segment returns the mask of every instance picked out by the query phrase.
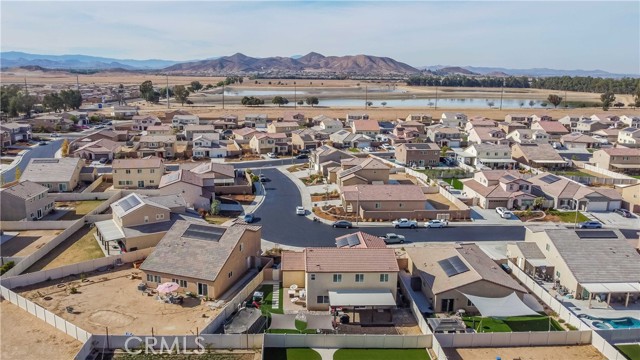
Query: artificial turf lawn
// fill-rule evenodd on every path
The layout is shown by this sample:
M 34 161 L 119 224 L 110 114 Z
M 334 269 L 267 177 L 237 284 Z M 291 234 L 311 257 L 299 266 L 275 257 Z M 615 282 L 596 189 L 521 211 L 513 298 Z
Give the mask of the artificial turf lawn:
M 468 327 L 474 327 L 474 319 L 476 332 L 517 332 L 540 331 L 549 331 L 549 319 L 545 316 L 536 316 L 534 317 L 511 317 L 503 320 L 494 318 L 468 317 L 462 318 Z M 563 331 L 562 327 L 553 319 L 551 319 L 551 331 Z M 480 323 L 481 318 L 482 320 L 482 329 L 478 330 Z
M 430 357 L 425 349 L 338 349 L 334 355 L 334 360 L 430 360 Z
M 640 344 L 629 344 L 627 345 L 617 345 L 617 347 L 628 359 L 633 360 L 640 360 Z
M 315 351 L 309 348 L 264 348 L 264 355 L 263 359 L 268 360 L 321 360 L 321 356 Z

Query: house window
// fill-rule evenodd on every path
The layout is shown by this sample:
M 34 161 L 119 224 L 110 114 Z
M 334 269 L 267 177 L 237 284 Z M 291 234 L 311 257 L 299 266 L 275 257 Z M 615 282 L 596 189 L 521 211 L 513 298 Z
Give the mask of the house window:
M 172 282 L 179 284 L 180 287 L 183 288 L 187 288 L 188 283 L 187 282 L 186 280 L 172 279 Z
M 327 296 L 317 296 L 317 303 L 320 304 L 328 304 L 329 302 L 329 297 Z
M 374 206 L 377 210 L 378 209 L 381 207 L 380 204 L 381 203 L 375 203 Z
M 559 271 L 556 271 L 556 278 L 560 278 L 560 274 L 561 275 Z
M 140 170 L 139 168 L 137 171 L 138 174 L 141 174 L 142 172 L 141 168 Z
M 155 173 L 155 169 L 150 169 L 150 173 L 153 173 L 151 174 Z
M 311 280 L 315 280 L 316 279 L 316 275 L 314 274 L 310 274 L 310 278 Z
M 147 274 L 147 281 L 151 282 L 160 283 L 161 281 L 161 277 L 157 275 L 155 275 Z
M 228 273 L 228 278 L 231 278 L 233 276 L 233 272 L 232 271 Z
M 389 274 L 380 274 L 380 282 L 389 282 Z
M 132 170 L 129 169 L 125 170 L 126 175 L 127 174 L 130 174 L 132 172 L 130 171 Z
M 338 283 L 342 281 L 342 274 L 333 274 L 333 281 L 334 283 Z
M 355 281 L 356 283 L 360 283 L 364 282 L 364 274 L 355 274 Z
M 153 180 L 149 180 L 149 183 L 153 184 L 155 181 Z
M 164 219 L 164 214 L 160 213 L 162 214 L 156 214 L 156 220 L 163 219 Z
M 241 243 L 239 249 L 241 253 L 243 250 L 243 244 Z
M 467 306 L 469 307 L 473 306 L 474 307 L 476 306 L 473 304 L 471 300 L 467 300 Z
M 550 245 L 548 244 L 547 243 L 545 247 L 546 251 L 550 251 Z
M 149 217 L 148 216 L 144 216 L 144 223 L 148 223 L 149 221 Z
M 403 207 L 403 203 L 398 203 L 398 207 L 401 208 Z

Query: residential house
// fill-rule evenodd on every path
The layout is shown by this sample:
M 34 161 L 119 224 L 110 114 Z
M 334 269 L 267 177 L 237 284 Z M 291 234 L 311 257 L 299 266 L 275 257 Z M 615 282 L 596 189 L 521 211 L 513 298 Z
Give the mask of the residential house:
M 112 106 L 111 109 L 110 116 L 118 120 L 125 119 L 132 119 L 133 117 L 134 116 L 138 114 L 138 108 L 135 106 Z
M 201 163 L 189 170 L 198 175 L 203 181 L 203 186 L 205 190 L 211 193 L 222 194 L 247 194 L 252 193 L 252 186 L 247 180 L 244 172 L 240 170 L 236 170 L 233 165 L 217 163 L 212 161 Z
M 475 173 L 473 178 L 463 180 L 463 191 L 470 197 L 477 201 L 477 205 L 485 209 L 494 209 L 497 207 L 505 207 L 511 209 L 521 209 L 532 207 L 536 196 L 532 194 L 532 184 L 526 179 L 530 176 L 522 174 L 516 170 L 484 170 Z
M 117 159 L 113 161 L 112 167 L 114 188 L 119 189 L 135 189 L 152 188 L 156 187 L 160 184 L 160 180 L 165 171 L 162 159 L 157 157 L 152 157 L 141 159 Z
M 605 129 L 609 127 L 609 125 L 605 123 L 598 121 L 590 119 L 582 119 L 575 124 L 575 127 L 571 128 L 572 132 L 578 132 L 583 133 L 589 135 L 598 130 Z
M 62 113 L 62 118 L 65 119 L 73 121 L 77 125 L 87 125 L 89 122 L 88 114 L 87 112 L 79 111 L 68 111 Z
M 94 160 L 100 160 L 104 159 L 113 160 L 114 154 L 118 153 L 121 145 L 111 140 L 107 139 L 102 139 L 95 141 L 82 145 L 72 152 L 74 156 L 79 157 L 83 159 Z
M 228 156 L 227 147 L 225 144 L 221 144 L 219 139 L 221 135 L 218 133 L 204 133 L 206 134 L 197 135 L 193 140 L 193 146 L 192 153 L 194 158 L 222 158 Z
M 390 167 L 377 158 L 370 157 L 366 158 L 353 158 L 359 160 L 357 165 L 352 162 L 343 165 L 341 170 L 337 171 L 335 179 L 329 179 L 342 187 L 361 184 L 384 184 L 389 183 Z
M 246 114 L 244 118 L 244 126 L 246 127 L 257 128 L 266 128 L 267 126 L 267 120 L 268 118 L 266 114 Z
M 476 168 L 477 169 L 484 169 L 488 168 L 493 169 L 510 169 L 517 168 L 517 162 L 511 158 L 511 148 L 507 145 L 501 145 L 490 143 L 483 143 L 481 144 L 473 144 L 468 147 L 462 152 L 455 153 L 459 162 Z
M 599 168 L 618 172 L 640 174 L 640 148 L 607 148 L 595 151 L 591 160 L 592 163 Z
M 408 264 L 407 270 L 412 281 L 421 284 L 420 288 L 436 313 L 452 313 L 463 309 L 470 314 L 477 314 L 478 310 L 464 294 L 485 297 L 505 297 L 514 293 L 521 299 L 527 294 L 527 290 L 505 272 L 475 244 L 439 244 L 426 247 L 415 247 L 407 248 Z
M 323 164 L 328 163 L 333 163 L 337 165 L 343 159 L 354 158 L 355 156 L 349 153 L 340 150 L 334 147 L 327 145 L 323 145 L 311 153 L 310 160 L 311 167 L 317 171 L 322 171 L 324 175 L 327 175 L 327 168 L 323 168 Z
M 149 126 L 157 126 L 162 124 L 160 119 L 154 115 L 135 115 L 132 119 L 133 121 L 131 127 L 132 130 L 137 131 L 146 131 Z
M 584 149 L 591 148 L 599 146 L 599 142 L 591 136 L 581 133 L 577 132 L 573 132 L 562 136 L 560 139 L 561 144 L 568 149 L 577 149 L 575 148 Z
M 282 266 L 283 286 L 288 287 L 294 284 L 305 289 L 307 301 L 306 308 L 312 311 L 325 311 L 331 307 L 352 308 L 365 307 L 377 312 L 388 311 L 396 306 L 397 277 L 399 269 L 394 250 L 385 248 L 307 248 L 300 252 L 285 251 L 282 255 Z
M 343 209 L 348 213 L 357 213 L 362 219 L 377 219 L 392 220 L 404 217 L 409 218 L 418 218 L 416 211 L 425 210 L 427 205 L 426 198 L 420 186 L 414 185 L 388 185 L 364 185 L 346 186 L 341 189 L 341 198 Z
M 623 123 L 625 127 L 629 127 L 636 128 L 636 129 L 640 128 L 640 116 L 634 115 L 623 115 L 619 118 L 621 123 Z
M 427 127 L 427 137 L 429 141 L 438 144 L 438 146 L 442 147 L 446 146 L 450 148 L 453 147 L 459 147 L 461 142 L 462 135 L 460 130 L 455 127 L 450 127 L 440 124 Z
M 265 154 L 270 152 L 278 154 L 285 154 L 289 152 L 288 139 L 284 133 L 256 133 L 251 139 L 249 143 L 251 150 L 256 154 Z
M 5 122 L 0 125 L 0 129 L 8 132 L 10 139 L 10 143 L 13 144 L 17 142 L 25 142 L 29 141 L 32 137 L 32 126 L 29 124 L 10 122 Z M 3 143 L 6 143 L 6 138 L 3 138 Z
M 387 246 L 383 239 L 378 236 L 373 235 L 366 233 L 362 231 L 340 236 L 335 239 L 337 248 L 386 248 Z
M 351 126 L 353 134 L 358 134 L 365 135 L 373 137 L 380 133 L 380 127 L 377 121 L 373 120 L 354 120 Z
M 633 148 L 640 148 L 640 128 L 629 127 L 619 131 L 617 139 L 617 143 L 626 147 Z
M 194 141 L 194 139 L 197 135 L 206 134 L 211 136 L 209 137 L 214 137 L 220 140 L 220 135 L 215 129 L 214 125 L 194 125 L 190 124 L 184 126 L 184 131 L 185 137 L 189 142 Z
M 352 126 L 353 121 L 360 120 L 369 120 L 369 115 L 364 113 L 348 113 L 345 118 L 345 122 L 348 127 Z
M 306 123 L 306 119 L 303 113 L 296 112 L 292 112 L 288 111 L 289 112 L 285 112 L 282 118 L 283 122 L 295 122 L 300 125 L 302 125 Z
M 323 117 L 321 121 L 319 121 L 318 125 L 317 125 L 320 130 L 324 132 L 329 134 L 334 133 L 343 129 L 343 123 L 339 120 L 331 118 L 321 115 Z M 315 123 L 315 119 L 314 117 L 314 121 Z
M 140 137 L 139 146 L 137 152 L 139 157 L 143 157 L 154 156 L 162 158 L 170 158 L 175 157 L 177 148 L 176 145 L 176 135 L 144 135 Z
M 604 142 L 601 140 L 606 140 L 606 143 L 615 144 L 618 140 L 618 136 L 621 130 L 616 128 L 607 128 L 609 129 L 604 129 L 598 130 L 593 132 L 592 136 L 601 142 Z M 640 137 L 640 132 L 639 135 Z
M 499 128 L 507 134 L 509 134 L 516 130 L 524 129 L 528 129 L 528 127 L 526 124 L 516 123 L 512 123 L 502 122 L 497 124 L 498 129 Z
M 394 127 L 391 135 L 390 133 L 387 137 L 392 145 L 400 144 L 405 143 L 420 143 L 425 141 L 426 137 L 425 133 L 418 128 L 414 127 L 405 126 L 405 122 L 403 122 Z
M 177 115 L 192 115 L 191 113 L 185 110 L 179 109 L 177 110 L 165 112 L 165 116 L 163 120 L 164 125 L 165 124 L 173 124 L 173 118 Z
M 232 131 L 234 140 L 247 140 L 247 141 L 252 139 L 254 135 L 258 134 L 259 132 L 253 128 L 249 128 L 245 127 L 246 128 L 235 129 Z
M 189 115 L 178 114 L 173 116 L 172 121 L 172 127 L 180 130 L 184 130 L 185 126 L 190 125 L 200 125 L 200 119 L 197 115 L 187 114 Z
M 557 120 L 570 131 L 572 131 L 576 127 L 578 122 L 582 120 L 590 120 L 592 119 L 588 117 L 583 115 L 567 115 Z
M 620 118 L 619 116 L 611 114 L 593 114 L 590 118 L 593 120 L 595 120 L 607 125 L 609 127 L 614 127 L 623 126 L 621 123 Z
M 182 169 L 180 170 L 168 173 L 162 176 L 158 186 L 158 190 L 161 195 L 181 194 L 185 201 L 188 208 L 209 210 L 211 206 L 212 192 L 210 188 L 205 188 L 203 179 L 198 173 Z
M 570 133 L 564 126 L 564 125 L 559 122 L 555 121 L 538 121 L 540 122 L 535 122 L 531 124 L 531 130 L 540 130 L 545 132 L 548 136 L 548 141 L 560 141 L 561 137 Z
M 474 143 L 479 144 L 484 143 L 499 144 L 504 145 L 509 144 L 509 140 L 505 138 L 506 134 L 500 129 L 496 127 L 473 127 L 468 133 L 468 143 Z
M 434 143 L 414 143 L 408 144 L 401 144 L 395 147 L 395 156 L 398 163 L 410 166 L 426 167 L 437 166 L 440 162 L 440 156 L 441 152 L 439 147 Z
M 485 127 L 491 128 L 495 128 L 497 126 L 497 122 L 496 122 L 492 120 L 483 118 L 475 120 L 472 117 L 471 121 L 467 122 L 467 123 L 464 128 L 464 131 L 468 133 L 470 131 L 474 128 Z
M 57 131 L 69 131 L 74 125 L 74 121 L 67 119 L 63 119 L 61 115 L 55 114 L 48 114 L 50 115 L 45 115 L 35 118 L 30 121 L 32 128 L 38 130 L 42 130 L 50 132 Z
M 180 290 L 190 292 L 205 299 L 218 299 L 236 284 L 249 281 L 256 274 L 261 263 L 260 259 L 261 249 L 260 245 L 261 233 L 261 228 L 256 226 L 236 225 L 229 227 L 223 227 L 206 224 L 195 224 L 178 220 L 160 241 L 153 251 L 145 260 L 140 268 L 147 286 L 154 287 L 165 282 L 174 282 L 180 284 Z
M 362 149 L 371 145 L 372 139 L 366 135 L 360 134 L 355 134 L 347 130 L 340 130 L 329 135 L 329 140 L 333 143 L 335 147 L 344 148 L 358 148 Z
M 568 162 L 562 158 L 554 148 L 548 143 L 539 144 L 533 143 L 527 143 L 519 144 L 515 143 L 512 148 L 512 158 L 516 160 L 521 164 L 536 168 L 542 167 L 551 169 L 556 168 L 568 167 Z
M 211 122 L 211 125 L 213 125 L 215 129 L 220 130 L 232 129 L 237 128 L 238 124 L 238 118 L 236 115 L 228 114 L 224 115 L 220 118 L 216 119 Z
M 290 137 L 292 132 L 299 129 L 299 126 L 297 122 L 288 122 L 282 121 L 284 122 L 273 122 L 267 125 L 267 133 L 273 134 L 278 133 L 282 133 L 289 137 Z
M 146 132 L 147 130 L 147 135 L 173 135 L 174 133 L 173 128 L 169 125 L 152 125 L 147 127 Z
M 108 139 L 115 142 L 126 141 L 128 140 L 128 131 L 115 131 L 108 129 L 103 129 L 96 132 L 78 139 L 72 143 L 77 144 L 86 143 L 96 141 L 102 139 Z
M 527 179 L 532 185 L 532 194 L 539 196 L 544 197 L 549 201 L 548 206 L 560 209 L 577 209 L 581 211 L 612 211 L 621 207 L 622 198 L 618 192 L 613 189 L 598 187 L 589 187 L 567 178 L 547 173 L 541 173 Z
M 640 181 L 639 183 L 623 186 L 616 187 L 620 193 L 622 197 L 622 207 L 630 211 L 635 213 L 640 214 Z
M 573 298 L 590 302 L 584 307 L 589 307 L 592 301 L 602 301 L 608 306 L 628 306 L 632 300 L 640 295 L 640 285 L 638 281 L 638 275 L 640 271 L 640 253 L 631 245 L 620 231 L 615 229 L 595 230 L 568 229 L 564 227 L 551 228 L 540 226 L 526 226 L 525 243 L 534 243 L 545 258 L 533 262 L 536 272 L 541 271 L 551 275 L 551 280 L 567 291 Z M 532 263 L 525 254 L 514 254 L 521 264 Z M 600 299 L 596 300 L 597 295 Z
M 5 148 L 12 145 L 12 139 L 11 134 L 8 130 L 0 129 L 0 147 L 2 147 L 4 152 L 4 148 Z
M 414 121 L 419 122 L 427 126 L 431 125 L 433 122 L 433 118 L 431 114 L 421 113 L 417 113 L 413 114 L 409 114 L 406 118 L 405 121 Z
M 467 115 L 460 113 L 445 112 L 441 114 L 440 123 L 445 126 L 450 127 L 465 128 L 467 121 Z
M 533 143 L 542 144 L 549 144 L 549 135 L 543 130 L 517 129 L 512 132 L 506 135 L 506 139 L 512 143 L 523 144 Z
M 68 157 L 70 158 L 32 158 L 29 162 L 20 179 L 21 182 L 26 181 L 30 181 L 44 186 L 48 188 L 50 192 L 73 192 L 79 182 L 80 172 L 84 162 L 78 158 Z
M 294 151 L 306 150 L 312 150 L 317 148 L 321 146 L 323 142 L 329 139 L 329 135 L 324 132 L 312 129 L 301 129 L 292 131 L 291 135 L 291 139 L 292 147 Z
M 37 220 L 47 215 L 55 207 L 54 198 L 48 196 L 48 188 L 34 182 L 28 180 L 17 183 L 5 188 L 0 189 L 0 220 L 5 221 Z
M 396 127 L 401 127 L 407 129 L 414 129 L 418 131 L 421 135 L 426 134 L 426 126 L 428 126 L 423 123 L 418 121 L 409 120 L 405 120 L 407 121 L 397 121 L 395 128 Z
M 534 114 L 532 115 L 531 116 L 532 122 L 547 121 L 553 121 L 553 119 L 551 115 L 546 114 L 542 114 L 538 115 L 539 114 Z
M 533 121 L 533 117 L 532 115 L 520 114 L 507 114 L 505 117 L 505 122 L 510 123 L 519 123 L 529 125 L 531 125 Z

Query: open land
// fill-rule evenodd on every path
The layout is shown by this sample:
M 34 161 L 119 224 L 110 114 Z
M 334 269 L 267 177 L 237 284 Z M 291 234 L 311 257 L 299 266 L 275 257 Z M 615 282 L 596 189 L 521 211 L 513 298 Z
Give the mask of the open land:
M 593 347 L 588 344 L 583 346 L 564 346 L 542 347 L 521 347 L 499 348 L 447 348 L 443 349 L 450 360 L 495 360 L 498 355 L 503 359 L 538 360 L 554 360 L 558 359 L 571 360 L 602 360 L 607 359 Z
M 18 293 L 68 321 L 91 333 L 104 334 L 108 328 L 109 334 L 122 334 L 129 332 L 139 335 L 153 333 L 157 335 L 182 334 L 196 334 L 198 330 L 204 328 L 218 310 L 212 310 L 201 304 L 201 299 L 186 297 L 182 305 L 170 304 L 157 300 L 155 296 L 148 296 L 136 288 L 141 281 L 139 271 L 134 269 L 132 264 L 125 264 L 110 271 L 88 273 L 83 276 L 73 276 L 15 289 Z M 73 294 L 71 288 L 76 288 L 77 293 Z
M 94 236 L 96 230 L 86 225 L 70 236 L 51 251 L 31 266 L 26 272 L 32 272 L 50 269 L 76 263 L 104 257 L 104 252 L 103 252 Z
M 42 247 L 63 231 L 61 230 L 30 230 L 26 231 L 20 231 L 17 236 L 4 243 L 0 246 L 0 250 L 3 256 L 18 257 L 26 257 Z
M 57 329 L 5 300 L 1 300 L 0 305 L 0 344 L 0 359 L 38 359 L 65 360 L 73 358 L 82 346 L 82 343 L 65 334 Z

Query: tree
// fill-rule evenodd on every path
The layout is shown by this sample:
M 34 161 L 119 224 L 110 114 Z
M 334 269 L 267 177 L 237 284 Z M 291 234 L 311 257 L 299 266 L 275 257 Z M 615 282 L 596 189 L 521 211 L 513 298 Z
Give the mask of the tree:
M 298 100 L 297 103 L 297 105 L 303 105 L 304 103 L 304 101 L 302 100 Z
M 25 113 L 27 117 L 31 117 L 31 112 L 37 100 L 35 96 L 23 94 L 21 91 L 16 96 L 11 99 L 9 104 L 10 110 L 10 114 Z
M 600 97 L 602 104 L 602 110 L 607 111 L 615 100 L 616 98 L 614 93 L 610 91 L 606 91 L 608 92 L 603 93 Z
M 252 96 L 250 97 L 245 96 L 245 97 L 242 98 L 241 103 L 242 105 L 249 106 L 253 106 L 262 105 L 264 104 L 264 100 Z
M 494 107 L 495 103 L 492 101 L 488 101 L 487 104 L 489 108 L 490 108 Z
M 184 104 L 187 100 L 189 96 L 189 92 L 184 85 L 176 85 L 173 90 L 175 99 L 181 102 L 182 106 L 184 106 Z
M 381 102 L 381 104 L 384 108 L 387 104 L 387 102 Z
M 61 146 L 61 153 L 63 157 L 68 157 L 69 155 L 69 143 L 68 139 L 65 138 Z
M 165 88 L 161 88 L 159 92 L 161 98 L 167 98 L 167 91 L 168 93 L 168 97 L 170 98 L 175 96 L 173 88 L 169 87 L 163 87 Z
M 154 90 L 152 81 L 148 80 L 146 80 L 140 85 L 139 89 L 142 97 L 145 101 L 150 102 L 153 100 L 155 91 Z
M 638 84 L 634 98 L 634 100 L 633 104 L 634 108 L 636 108 L 640 107 L 640 81 Z
M 308 97 L 305 99 L 305 103 L 306 101 L 307 105 L 311 105 L 313 107 L 315 105 L 319 104 L 319 99 L 316 97 Z
M 449 149 L 449 147 L 445 145 L 441 149 L 441 156 L 444 157 Z
M 519 106 L 520 104 L 520 108 L 524 107 L 525 104 L 524 101 L 520 101 Z
M 190 83 L 192 89 L 196 92 L 202 89 L 203 87 L 203 86 L 200 82 L 196 80 L 197 81 L 192 81 L 191 84 Z
M 49 110 L 52 111 L 57 112 L 63 108 L 64 106 L 64 102 L 63 100 L 58 93 L 51 93 L 45 95 L 42 102 L 44 107 Z
M 279 107 L 283 105 L 285 105 L 289 103 L 289 100 L 281 96 L 275 96 L 272 101 L 273 104 L 277 104 Z
M 536 103 L 532 100 L 529 101 L 529 106 L 532 108 L 535 104 Z
M 209 213 L 211 214 L 209 215 L 218 215 L 220 211 L 220 206 L 221 202 L 215 199 L 212 199 Z
M 544 198 L 542 197 L 536 197 L 533 202 L 533 207 L 536 209 L 538 209 L 542 207 L 544 203 Z
M 557 107 L 562 101 L 562 97 L 559 96 L 554 94 L 550 94 L 547 99 L 550 103 L 554 105 L 554 108 L 558 108 Z
M 22 172 L 20 168 L 18 167 L 16 167 L 15 174 L 15 179 L 16 181 L 19 180 L 22 174 Z

